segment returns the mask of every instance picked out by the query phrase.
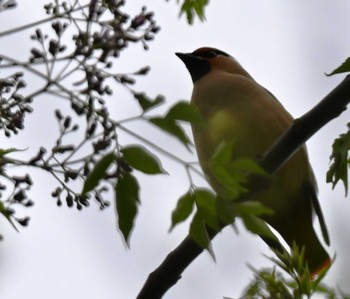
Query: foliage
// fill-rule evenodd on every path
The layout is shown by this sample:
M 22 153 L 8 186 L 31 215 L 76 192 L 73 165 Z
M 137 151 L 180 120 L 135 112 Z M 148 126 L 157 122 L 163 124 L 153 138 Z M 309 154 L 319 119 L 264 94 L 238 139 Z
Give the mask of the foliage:
M 142 168 L 138 167 L 140 171 L 156 173 L 155 168 L 156 163 L 144 150 L 132 151 L 118 142 L 118 130 L 123 130 L 123 120 L 115 120 L 110 115 L 107 101 L 113 93 L 116 85 L 120 85 L 127 89 L 134 98 L 140 100 L 140 93 L 131 88 L 137 77 L 147 75 L 149 66 L 142 66 L 139 70 L 129 73 L 118 73 L 111 70 L 115 61 L 131 44 L 141 44 L 145 50 L 149 48 L 149 44 L 160 29 L 154 19 L 154 14 L 143 7 L 140 13 L 132 17 L 123 12 L 124 1 L 90 1 L 86 4 L 75 1 L 70 3 L 63 1 L 55 1 L 44 6 L 48 18 L 0 33 L 0 37 L 16 34 L 25 29 L 32 29 L 33 48 L 28 49 L 29 57 L 23 61 L 0 53 L 2 75 L 4 70 L 13 68 L 22 70 L 0 79 L 0 133 L 9 138 L 25 129 L 25 119 L 27 114 L 33 112 L 33 104 L 38 97 L 44 95 L 68 102 L 71 110 L 63 112 L 59 109 L 52 111 L 58 126 L 58 135 L 54 145 L 42 144 L 34 157 L 22 159 L 16 158 L 12 155 L 16 150 L 1 149 L 0 154 L 0 181 L 7 180 L 6 184 L 1 182 L 0 204 L 0 213 L 13 224 L 27 225 L 30 217 L 20 218 L 16 217 L 14 207 L 21 205 L 29 208 L 35 201 L 28 199 L 28 192 L 33 183 L 30 172 L 21 176 L 9 174 L 7 170 L 11 165 L 14 171 L 24 166 L 41 169 L 54 177 L 58 184 L 51 193 L 61 207 L 64 200 L 69 208 L 74 206 L 79 210 L 90 205 L 92 197 L 102 210 L 110 204 L 104 197 L 109 185 L 114 189 L 119 178 L 132 171 L 132 166 L 137 167 L 137 160 L 142 153 L 150 162 Z M 144 95 L 143 103 L 139 102 L 143 112 L 138 118 L 147 121 L 143 113 L 154 107 L 154 103 L 161 104 L 160 96 L 153 100 Z M 42 80 L 41 87 L 29 94 L 23 95 L 29 76 L 35 76 Z M 1 1 L 1 11 L 15 7 L 15 1 Z M 51 30 L 43 25 L 51 23 Z M 73 135 L 76 143 L 70 143 Z M 120 180 L 119 187 L 125 180 Z
M 193 24 L 194 18 L 196 16 L 201 20 L 199 21 L 204 21 L 205 19 L 204 11 L 205 7 L 209 4 L 209 0 L 184 0 L 181 6 L 180 12 L 180 16 L 185 13 L 187 21 L 189 24 Z M 179 0 L 176 1 L 179 2 Z
M 28 225 L 29 217 L 22 218 L 15 216 L 15 206 L 31 207 L 35 201 L 28 198 L 28 193 L 33 183 L 30 172 L 21 176 L 9 174 L 7 170 L 11 165 L 13 174 L 21 167 L 40 169 L 53 177 L 58 182 L 51 194 L 59 206 L 66 205 L 80 210 L 90 205 L 93 198 L 102 210 L 111 204 L 105 198 L 109 190 L 115 193 L 116 207 L 120 230 L 128 243 L 140 200 L 137 176 L 131 173 L 135 170 L 150 175 L 167 173 L 160 160 L 150 148 L 182 164 L 191 181 L 191 170 L 198 172 L 191 163 L 184 161 L 169 151 L 159 147 L 156 142 L 144 138 L 142 134 L 129 129 L 128 125 L 134 121 L 142 121 L 174 137 L 190 150 L 191 143 L 180 122 L 202 122 L 201 116 L 193 106 L 186 102 L 177 102 L 163 117 L 148 114 L 159 106 L 165 104 L 165 99 L 160 94 L 154 98 L 133 88 L 136 78 L 149 74 L 150 66 L 141 66 L 138 70 L 127 73 L 113 72 L 115 62 L 131 44 L 140 44 L 145 51 L 160 29 L 155 20 L 152 12 L 143 7 L 140 13 L 132 17 L 124 12 L 125 1 L 109 1 L 94 0 L 69 2 L 63 1 L 54 1 L 44 6 L 47 18 L 9 30 L 0 32 L 1 39 L 25 30 L 31 30 L 32 49 L 27 49 L 28 57 L 25 61 L 0 53 L 0 68 L 2 72 L 13 69 L 21 69 L 0 80 L 0 133 L 9 138 L 25 129 L 25 120 L 28 113 L 32 113 L 35 102 L 40 96 L 46 95 L 51 101 L 58 100 L 68 103 L 70 109 L 54 109 L 49 113 L 53 114 L 58 126 L 58 135 L 54 144 L 41 144 L 35 156 L 27 158 L 15 158 L 12 154 L 19 149 L 0 149 L 0 213 L 12 224 Z M 135 111 L 136 115 L 125 119 L 115 119 L 109 111 L 114 91 L 118 86 L 125 88 L 140 107 L 140 111 Z M 25 87 L 32 75 L 41 80 L 41 86 L 29 94 Z M 117 138 L 121 131 L 135 138 L 140 144 L 121 144 Z M 15 7 L 15 1 L 1 2 L 2 11 Z M 41 118 L 36 112 L 35 117 Z
M 325 75 L 330 76 L 337 74 L 350 72 L 350 58 L 347 58 L 343 63 L 331 72 L 328 74 Z
M 299 299 L 310 298 L 316 295 L 324 295 L 328 299 L 346 299 L 350 298 L 349 295 L 345 295 L 341 291 L 337 291 L 321 283 L 329 268 L 324 269 L 315 277 L 311 275 L 304 261 L 304 253 L 295 246 L 292 250 L 290 255 L 286 250 L 285 253 L 275 252 L 277 258 L 269 258 L 275 265 L 275 267 L 271 269 L 266 269 L 258 270 L 251 266 L 250 267 L 254 274 L 254 279 L 245 289 L 242 295 L 241 299 L 270 299 L 268 298 Z
M 190 229 L 190 236 L 199 244 L 204 248 L 208 249 L 210 253 L 214 256 L 210 249 L 210 245 L 209 230 L 219 230 L 220 228 L 233 223 L 236 217 L 240 217 L 248 230 L 279 243 L 278 240 L 260 216 L 271 213 L 271 210 L 264 206 L 260 203 L 247 200 L 243 201 L 237 201 L 238 197 L 245 194 L 249 191 L 245 185 L 249 176 L 254 176 L 254 178 L 264 180 L 267 176 L 263 169 L 253 161 L 251 159 L 243 158 L 236 160 L 232 160 L 233 144 L 229 142 L 222 142 L 218 147 L 211 159 L 211 168 L 216 178 L 224 187 L 221 193 L 222 197 L 218 196 L 208 189 L 200 188 L 192 185 L 189 191 L 182 196 L 178 202 L 176 207 L 172 214 L 172 222 L 171 229 L 191 216 L 195 208 L 196 212 L 191 222 Z
M 248 230 L 279 242 L 260 216 L 272 212 L 259 203 L 235 200 L 240 196 L 248 193 L 251 189 L 246 185 L 248 176 L 254 176 L 266 183 L 270 178 L 253 160 L 243 159 L 232 161 L 231 155 L 234 144 L 222 143 L 212 158 L 210 166 L 217 179 L 225 187 L 220 198 L 210 190 L 194 186 L 191 173 L 199 171 L 192 164 L 178 157 L 169 150 L 159 147 L 156 142 L 129 128 L 128 124 L 134 121 L 141 121 L 175 138 L 190 151 L 192 144 L 181 124 L 183 122 L 203 124 L 203 120 L 197 109 L 187 102 L 177 102 L 163 115 L 154 116 L 151 112 L 166 102 L 161 95 L 150 97 L 144 92 L 133 89 L 133 85 L 138 77 L 147 75 L 151 67 L 145 65 L 128 73 L 114 72 L 112 66 L 131 44 L 140 44 L 146 51 L 160 29 L 154 18 L 154 14 L 145 7 L 136 15 L 131 17 L 124 12 L 125 1 L 112 1 L 92 0 L 85 3 L 77 0 L 72 2 L 54 1 L 44 7 L 48 17 L 37 22 L 0 33 L 1 38 L 30 28 L 33 47 L 27 51 L 28 57 L 23 61 L 0 53 L 0 69 L 13 71 L 8 76 L 0 78 L 0 136 L 11 138 L 25 129 L 25 121 L 28 114 L 32 113 L 36 99 L 43 95 L 68 103 L 69 110 L 54 109 L 50 113 L 54 115 L 58 130 L 54 144 L 42 144 L 34 157 L 18 158 L 18 153 L 27 149 L 0 148 L 0 213 L 17 231 L 17 225 L 26 226 L 29 222 L 29 217 L 17 217 L 15 209 L 19 206 L 27 208 L 33 206 L 34 202 L 28 195 L 33 183 L 29 168 L 39 169 L 52 176 L 58 182 L 51 194 L 59 206 L 65 205 L 81 210 L 94 200 L 102 211 L 111 204 L 104 198 L 108 191 L 114 192 L 115 204 L 118 217 L 118 226 L 128 245 L 140 204 L 140 185 L 137 178 L 138 171 L 148 175 L 167 174 L 160 159 L 154 152 L 174 160 L 182 165 L 189 179 L 189 189 L 179 200 L 172 214 L 172 222 L 170 230 L 192 216 L 189 233 L 194 240 L 214 256 L 211 250 L 209 233 L 234 222 L 236 217 L 240 217 Z M 275 252 L 279 259 L 270 259 L 280 268 L 289 274 L 292 280 L 287 280 L 276 269 L 258 271 L 254 269 L 255 280 L 246 290 L 245 298 L 300 298 L 317 293 L 324 293 L 330 298 L 336 298 L 333 291 L 319 283 L 326 272 L 313 281 L 307 268 L 303 263 L 303 254 L 294 249 L 291 256 Z M 350 144 L 349 132 L 340 136 L 333 144 L 332 163 L 326 179 L 335 186 L 340 179 L 348 191 L 348 152 Z M 110 115 L 109 104 L 115 88 L 122 86 L 140 107 L 135 116 L 117 120 Z M 189 23 L 193 23 L 195 15 L 204 20 L 204 10 L 209 0 L 183 0 L 180 14 L 185 14 Z M 41 87 L 29 93 L 25 88 L 31 75 L 41 79 Z M 135 144 L 122 144 L 118 138 L 121 131 L 132 136 L 139 142 Z M 0 13 L 16 6 L 15 0 L 0 1 Z M 331 74 L 347 71 L 348 61 L 343 65 Z M 48 30 L 43 24 L 52 25 Z M 23 174 L 23 166 L 29 172 Z
M 348 131 L 342 134 L 337 138 L 334 141 L 332 148 L 332 153 L 330 157 L 331 164 L 327 173 L 327 182 L 331 182 L 334 188 L 339 181 L 342 181 L 345 189 L 345 194 L 347 197 L 348 191 L 348 171 L 350 160 L 349 156 L 350 144 L 350 124 L 348 124 Z

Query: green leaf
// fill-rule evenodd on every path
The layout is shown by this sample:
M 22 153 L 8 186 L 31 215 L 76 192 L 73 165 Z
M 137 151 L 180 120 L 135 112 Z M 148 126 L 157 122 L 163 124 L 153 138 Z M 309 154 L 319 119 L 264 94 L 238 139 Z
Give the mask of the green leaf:
M 226 164 L 230 162 L 231 162 L 232 158 L 233 145 L 234 145 L 233 141 L 227 141 L 225 140 L 221 142 L 220 143 L 216 148 L 214 153 L 211 159 L 212 159 L 212 161 L 218 164 Z
M 220 196 L 226 199 L 234 200 L 235 199 L 241 194 L 247 191 L 247 189 L 246 188 L 242 186 L 242 180 L 235 175 L 229 172 L 226 166 L 218 164 L 214 164 L 210 165 L 212 171 L 215 176 L 215 177 L 220 183 L 222 187 L 220 191 Z
M 6 208 L 3 202 L 1 200 L 0 202 L 0 214 L 2 214 L 9 222 L 16 231 L 19 232 L 19 231 L 15 225 L 11 217 L 11 215 L 7 209 Z
M 176 103 L 168 112 L 166 117 L 172 119 L 184 121 L 192 123 L 200 124 L 204 124 L 205 122 L 201 114 L 196 106 L 188 102 L 183 101 L 179 101 L 181 102 Z
M 246 158 L 244 157 L 233 161 L 230 165 L 231 170 L 232 169 L 236 171 L 234 172 L 239 172 L 245 176 L 253 174 L 257 175 L 266 176 L 267 174 L 265 170 L 251 158 Z
M 144 147 L 140 146 L 127 146 L 129 147 L 124 147 L 121 151 L 124 157 L 128 163 L 130 165 L 134 168 L 144 173 L 149 174 L 156 174 L 167 173 L 163 168 L 159 159 Z
M 138 206 L 140 202 L 139 195 L 139 185 L 137 180 L 132 174 L 125 172 L 122 177 L 119 178 L 116 185 L 116 209 L 118 217 L 118 225 L 119 229 L 122 233 L 125 241 L 129 247 L 129 239 L 133 228 L 136 215 L 138 210 Z
M 12 148 L 9 148 L 5 149 L 0 149 L 0 158 L 4 157 L 6 154 L 14 152 L 26 151 L 28 149 L 22 149 Z
M 327 74 L 326 72 L 327 77 L 328 76 L 331 76 L 335 74 L 343 73 L 348 72 L 350 71 L 350 58 L 347 58 L 345 62 L 342 63 L 339 67 L 335 69 L 331 72 Z
M 138 102 L 144 112 L 148 111 L 165 102 L 165 98 L 163 96 L 159 95 L 154 99 L 152 99 L 149 97 L 144 93 L 139 93 L 136 92 L 135 91 L 134 96 Z
M 248 191 L 242 186 L 242 180 L 241 176 L 237 177 L 237 174 L 234 170 L 234 168 L 230 170 L 229 165 L 232 164 L 232 160 L 233 142 L 222 141 L 217 147 L 210 161 L 210 167 L 212 172 L 223 187 L 220 191 L 220 196 L 226 199 L 234 199 L 242 192 Z
M 257 178 L 265 180 L 266 173 L 256 162 L 249 158 L 240 158 L 232 161 L 232 154 L 234 150 L 234 142 L 222 141 L 217 147 L 210 161 L 209 167 L 222 187 L 220 191 L 220 197 L 233 200 L 239 196 L 239 195 L 248 191 L 246 186 L 247 180 L 250 175 L 257 175 Z
M 210 243 L 211 241 L 209 237 L 205 223 L 205 222 L 201 216 L 197 213 L 196 213 L 191 222 L 189 234 L 192 239 L 203 248 L 208 250 L 209 254 L 210 253 L 215 261 L 215 257 L 214 253 L 211 248 Z
M 332 183 L 332 188 L 334 189 L 338 182 L 342 180 L 345 190 L 345 197 L 348 193 L 348 171 L 350 160 L 349 154 L 350 146 L 350 122 L 348 125 L 348 132 L 342 134 L 337 138 L 334 141 L 332 148 L 332 153 L 330 157 L 331 164 L 327 173 L 326 180 L 328 183 Z
M 87 194 L 89 192 L 95 188 L 99 184 L 100 180 L 104 178 L 106 174 L 106 171 L 116 158 L 115 153 L 114 154 L 113 152 L 106 155 L 97 162 L 94 168 L 87 177 L 83 187 L 82 194 L 83 195 Z
M 226 141 L 222 141 L 216 148 L 214 153 L 211 159 L 212 163 L 225 165 L 232 161 L 232 157 L 233 147 L 234 143 L 232 142 Z
M 217 214 L 220 220 L 220 223 L 224 224 L 229 225 L 233 224 L 235 219 L 238 215 L 238 213 L 236 209 L 235 208 L 236 205 L 233 204 L 232 200 L 227 200 L 221 197 L 217 197 L 217 204 L 216 211 L 217 209 Z
M 207 4 L 208 4 L 208 0 L 184 0 L 180 10 L 180 16 L 184 13 L 185 13 L 187 20 L 189 24 L 193 24 L 193 20 L 195 15 L 197 15 L 202 22 L 205 20 L 204 9 Z
M 150 122 L 159 128 L 171 135 L 177 138 L 180 142 L 186 146 L 189 151 L 189 146 L 191 142 L 189 138 L 181 127 L 177 124 L 175 120 L 170 118 L 164 117 L 165 118 L 159 117 L 154 117 L 149 119 Z
M 207 225 L 215 229 L 219 229 L 219 221 L 217 213 L 217 199 L 215 194 L 214 194 L 210 191 L 206 189 L 196 189 L 194 192 L 194 196 L 198 214 L 200 214 L 202 218 L 206 224 Z
M 265 237 L 275 242 L 279 243 L 278 239 L 273 233 L 265 222 L 261 219 L 253 215 L 249 214 L 242 214 L 241 217 L 246 228 L 253 233 L 265 238 Z
M 245 201 L 234 205 L 238 210 L 240 213 L 253 215 L 258 216 L 270 214 L 274 213 L 272 212 L 274 211 L 265 206 L 261 203 L 256 201 Z
M 177 205 L 175 209 L 172 213 L 172 223 L 170 229 L 171 230 L 179 223 L 184 221 L 189 217 L 193 210 L 194 206 L 194 196 L 192 191 L 190 190 L 182 196 L 180 198 L 177 203 Z

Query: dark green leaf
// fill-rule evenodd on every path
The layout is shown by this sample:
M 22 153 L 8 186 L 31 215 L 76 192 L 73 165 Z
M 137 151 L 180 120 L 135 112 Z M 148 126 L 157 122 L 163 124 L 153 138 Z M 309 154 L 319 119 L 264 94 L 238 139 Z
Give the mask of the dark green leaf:
M 232 200 L 226 200 L 221 197 L 217 197 L 217 206 L 216 208 L 218 217 L 219 217 L 221 223 L 224 224 L 229 225 L 233 224 L 235 219 L 238 215 L 238 213 L 236 209 L 235 208 L 236 205 L 233 204 Z
M 211 248 L 210 244 L 210 240 L 205 223 L 202 217 L 197 213 L 196 213 L 191 222 L 189 234 L 192 239 L 203 248 L 208 250 L 208 251 L 212 256 L 214 260 L 216 258 L 215 257 L 214 253 Z
M 138 210 L 138 206 L 140 202 L 139 195 L 139 185 L 136 178 L 132 174 L 125 172 L 123 176 L 118 179 L 116 187 L 116 209 L 118 217 L 118 226 L 123 235 L 125 241 L 129 246 L 129 240 L 130 236 Z
M 217 210 L 216 195 L 214 194 L 210 191 L 206 189 L 196 189 L 194 192 L 194 196 L 198 214 L 200 214 L 202 218 L 206 224 L 207 225 L 215 229 L 219 229 L 219 221 L 217 213 Z
M 263 237 L 269 238 L 269 239 L 279 243 L 278 239 L 273 233 L 265 222 L 261 219 L 257 217 L 250 214 L 244 214 L 246 215 L 241 215 L 241 217 L 243 221 L 246 228 L 253 233 Z
M 248 214 L 258 216 L 269 214 L 272 214 L 273 212 L 271 209 L 265 206 L 261 203 L 256 201 L 245 201 L 241 203 L 239 203 L 235 205 L 239 212 L 246 214 Z
M 150 122 L 159 128 L 163 130 L 171 135 L 175 137 L 189 149 L 189 147 L 188 147 L 191 143 L 190 139 L 189 138 L 184 131 L 176 122 L 174 119 L 168 118 L 155 117 L 149 119 Z
M 194 16 L 197 15 L 201 21 L 205 21 L 204 10 L 205 6 L 208 4 L 208 0 L 184 0 L 183 4 L 182 4 L 180 12 L 180 16 L 184 13 L 185 13 L 188 23 L 191 24 L 193 23 Z
M 0 149 L 0 158 L 4 157 L 5 155 L 9 153 L 22 151 L 26 151 L 28 149 L 22 149 L 12 148 L 8 148 L 6 149 Z
M 239 172 L 245 176 L 253 174 L 257 175 L 261 175 L 263 176 L 267 175 L 266 171 L 258 164 L 253 159 L 249 158 L 243 158 L 245 157 L 235 160 L 230 164 L 230 168 L 235 170 L 235 172 Z
M 350 142 L 350 130 L 343 134 L 342 134 L 336 139 L 334 141 L 332 148 L 332 153 L 330 157 L 331 163 L 330 167 L 327 173 L 327 182 L 332 184 L 333 189 L 339 181 L 342 180 L 345 190 L 345 194 L 347 197 L 348 189 L 348 172 L 350 157 L 349 158 Z M 348 129 L 350 128 L 350 124 L 348 124 Z
M 154 99 L 152 99 L 149 97 L 144 93 L 136 93 L 135 91 L 134 96 L 138 102 L 144 112 L 145 112 L 165 102 L 165 100 L 163 96 L 159 95 Z
M 330 76 L 331 76 L 335 74 L 343 73 L 348 72 L 350 71 L 350 58 L 347 58 L 345 62 L 341 64 L 338 68 L 334 69 L 331 73 L 325 75 Z
M 172 224 L 170 230 L 171 230 L 179 223 L 185 220 L 189 217 L 193 210 L 194 204 L 194 196 L 192 191 L 190 191 L 181 196 L 177 203 L 177 205 L 175 209 L 172 213 Z
M 229 199 L 233 200 L 243 193 L 247 192 L 248 190 L 245 185 L 249 175 L 257 175 L 257 178 L 265 179 L 266 173 L 254 160 L 247 158 L 240 158 L 236 160 L 232 160 L 232 153 L 234 150 L 234 143 L 232 142 L 222 141 L 217 147 L 210 161 L 210 167 L 212 172 L 221 184 L 222 188 L 220 191 L 220 196 L 225 199 Z
M 96 164 L 94 168 L 87 177 L 83 187 L 82 194 L 83 195 L 87 194 L 89 192 L 95 188 L 99 184 L 100 180 L 104 178 L 106 174 L 107 170 L 111 164 L 112 164 L 116 157 L 115 158 L 115 153 L 109 153 L 99 160 Z
M 177 120 L 186 121 L 186 122 L 204 124 L 204 120 L 197 107 L 190 103 L 189 102 L 181 101 L 174 105 L 168 112 L 166 117 L 169 118 Z
M 129 146 L 122 149 L 121 151 L 124 157 L 128 163 L 130 165 L 134 168 L 144 173 L 149 174 L 154 174 L 167 173 L 163 168 L 159 159 L 145 148 L 141 146 Z
M 217 180 L 221 183 L 222 187 L 220 191 L 220 196 L 223 198 L 232 200 L 238 197 L 238 195 L 248 190 L 242 184 L 246 182 L 247 173 L 243 174 L 242 173 L 241 169 L 237 169 L 234 167 L 237 161 L 232 161 L 233 142 L 227 142 L 225 141 L 220 143 L 216 149 L 214 154 L 210 162 L 210 167 Z
M 9 222 L 16 231 L 19 232 L 19 231 L 15 225 L 11 217 L 11 215 L 4 205 L 4 204 L 1 200 L 0 203 L 0 214 L 2 214 Z

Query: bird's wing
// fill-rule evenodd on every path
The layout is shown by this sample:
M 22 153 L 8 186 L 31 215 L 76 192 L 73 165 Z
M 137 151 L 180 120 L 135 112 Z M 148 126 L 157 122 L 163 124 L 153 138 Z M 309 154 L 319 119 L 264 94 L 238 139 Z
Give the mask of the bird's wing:
M 306 185 L 307 191 L 311 199 L 313 206 L 315 212 L 318 218 L 324 240 L 329 247 L 330 244 L 329 235 L 321 207 L 317 197 L 316 190 L 311 182 L 307 182 Z
M 330 244 L 329 235 L 320 204 L 318 200 L 317 193 L 317 185 L 316 180 L 313 173 L 312 172 L 312 176 L 311 181 L 310 181 L 306 183 L 306 190 L 311 198 L 312 204 L 315 212 L 318 218 L 320 224 L 321 230 L 324 240 L 329 247 Z M 264 88 L 278 103 L 280 103 L 276 97 L 268 90 Z

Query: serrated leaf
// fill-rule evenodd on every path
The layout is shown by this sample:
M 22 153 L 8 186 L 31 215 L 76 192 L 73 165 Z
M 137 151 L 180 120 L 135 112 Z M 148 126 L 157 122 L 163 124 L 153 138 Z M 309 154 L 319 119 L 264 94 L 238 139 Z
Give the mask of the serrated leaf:
M 118 218 L 118 226 L 123 235 L 125 241 L 129 246 L 129 240 L 134 224 L 135 218 L 137 214 L 138 210 L 138 206 L 140 202 L 139 195 L 139 185 L 137 180 L 132 174 L 125 172 L 123 176 L 118 179 L 116 186 L 116 210 Z
M 334 189 L 338 182 L 342 180 L 345 190 L 345 197 L 348 193 L 348 172 L 350 157 L 349 158 L 350 142 L 350 130 L 347 133 L 342 134 L 334 140 L 332 147 L 332 153 L 330 157 L 331 164 L 327 173 L 327 177 L 326 179 L 327 183 L 332 183 L 332 188 Z M 348 130 L 350 128 L 350 124 L 348 124 Z
M 177 205 L 175 209 L 172 213 L 172 223 L 170 229 L 171 230 L 178 224 L 181 222 L 185 221 L 191 214 L 193 210 L 194 206 L 194 196 L 192 191 L 190 191 L 181 196 L 177 203 Z
M 192 25 L 193 23 L 193 17 L 192 8 L 188 0 L 185 0 L 181 7 L 180 12 L 180 16 L 184 13 L 185 13 L 188 24 Z
M 165 102 L 165 100 L 163 96 L 159 95 L 154 99 L 152 99 L 149 97 L 144 93 L 136 93 L 135 91 L 134 96 L 138 102 L 144 112 L 148 111 Z
M 350 58 L 347 58 L 345 62 L 344 62 L 338 67 L 331 72 L 327 74 L 326 72 L 327 77 L 328 76 L 332 76 L 332 75 L 341 73 L 350 72 Z
M 196 213 L 192 220 L 192 221 L 190 225 L 190 229 L 189 234 L 192 239 L 203 248 L 208 250 L 209 254 L 210 253 L 214 260 L 215 260 L 215 256 L 210 245 L 211 240 L 210 240 L 205 223 L 202 217 L 197 213 Z
M 86 180 L 83 187 L 82 194 L 83 195 L 87 194 L 89 192 L 95 188 L 99 184 L 100 180 L 104 178 L 106 174 L 106 171 L 116 158 L 115 153 L 109 153 L 102 158 L 97 162 L 95 166 L 86 179 Z
M 189 138 L 181 127 L 177 124 L 175 120 L 170 118 L 164 117 L 166 118 L 158 117 L 154 117 L 149 119 L 150 122 L 159 128 L 171 135 L 175 137 L 183 144 L 189 149 L 189 144 L 190 146 L 191 142 Z
M 204 125 L 204 120 L 197 107 L 189 102 L 181 101 L 177 103 L 176 103 L 168 112 L 166 117 L 169 118 L 198 124 L 199 123 L 203 123 Z
M 144 173 L 149 174 L 156 174 L 167 173 L 163 168 L 161 163 L 159 159 L 153 154 L 144 147 L 139 145 L 137 146 L 132 146 L 124 147 L 121 151 L 124 157 L 128 163 L 130 165 L 134 168 Z
M 206 5 L 208 0 L 196 0 L 194 3 L 194 8 L 197 14 L 201 21 L 204 21 L 205 19 L 204 11 L 205 5 Z
M 184 0 L 180 10 L 180 16 L 184 13 L 185 13 L 187 20 L 188 24 L 193 24 L 194 15 L 197 15 L 202 22 L 205 20 L 204 11 L 205 6 L 208 4 L 208 0 Z

